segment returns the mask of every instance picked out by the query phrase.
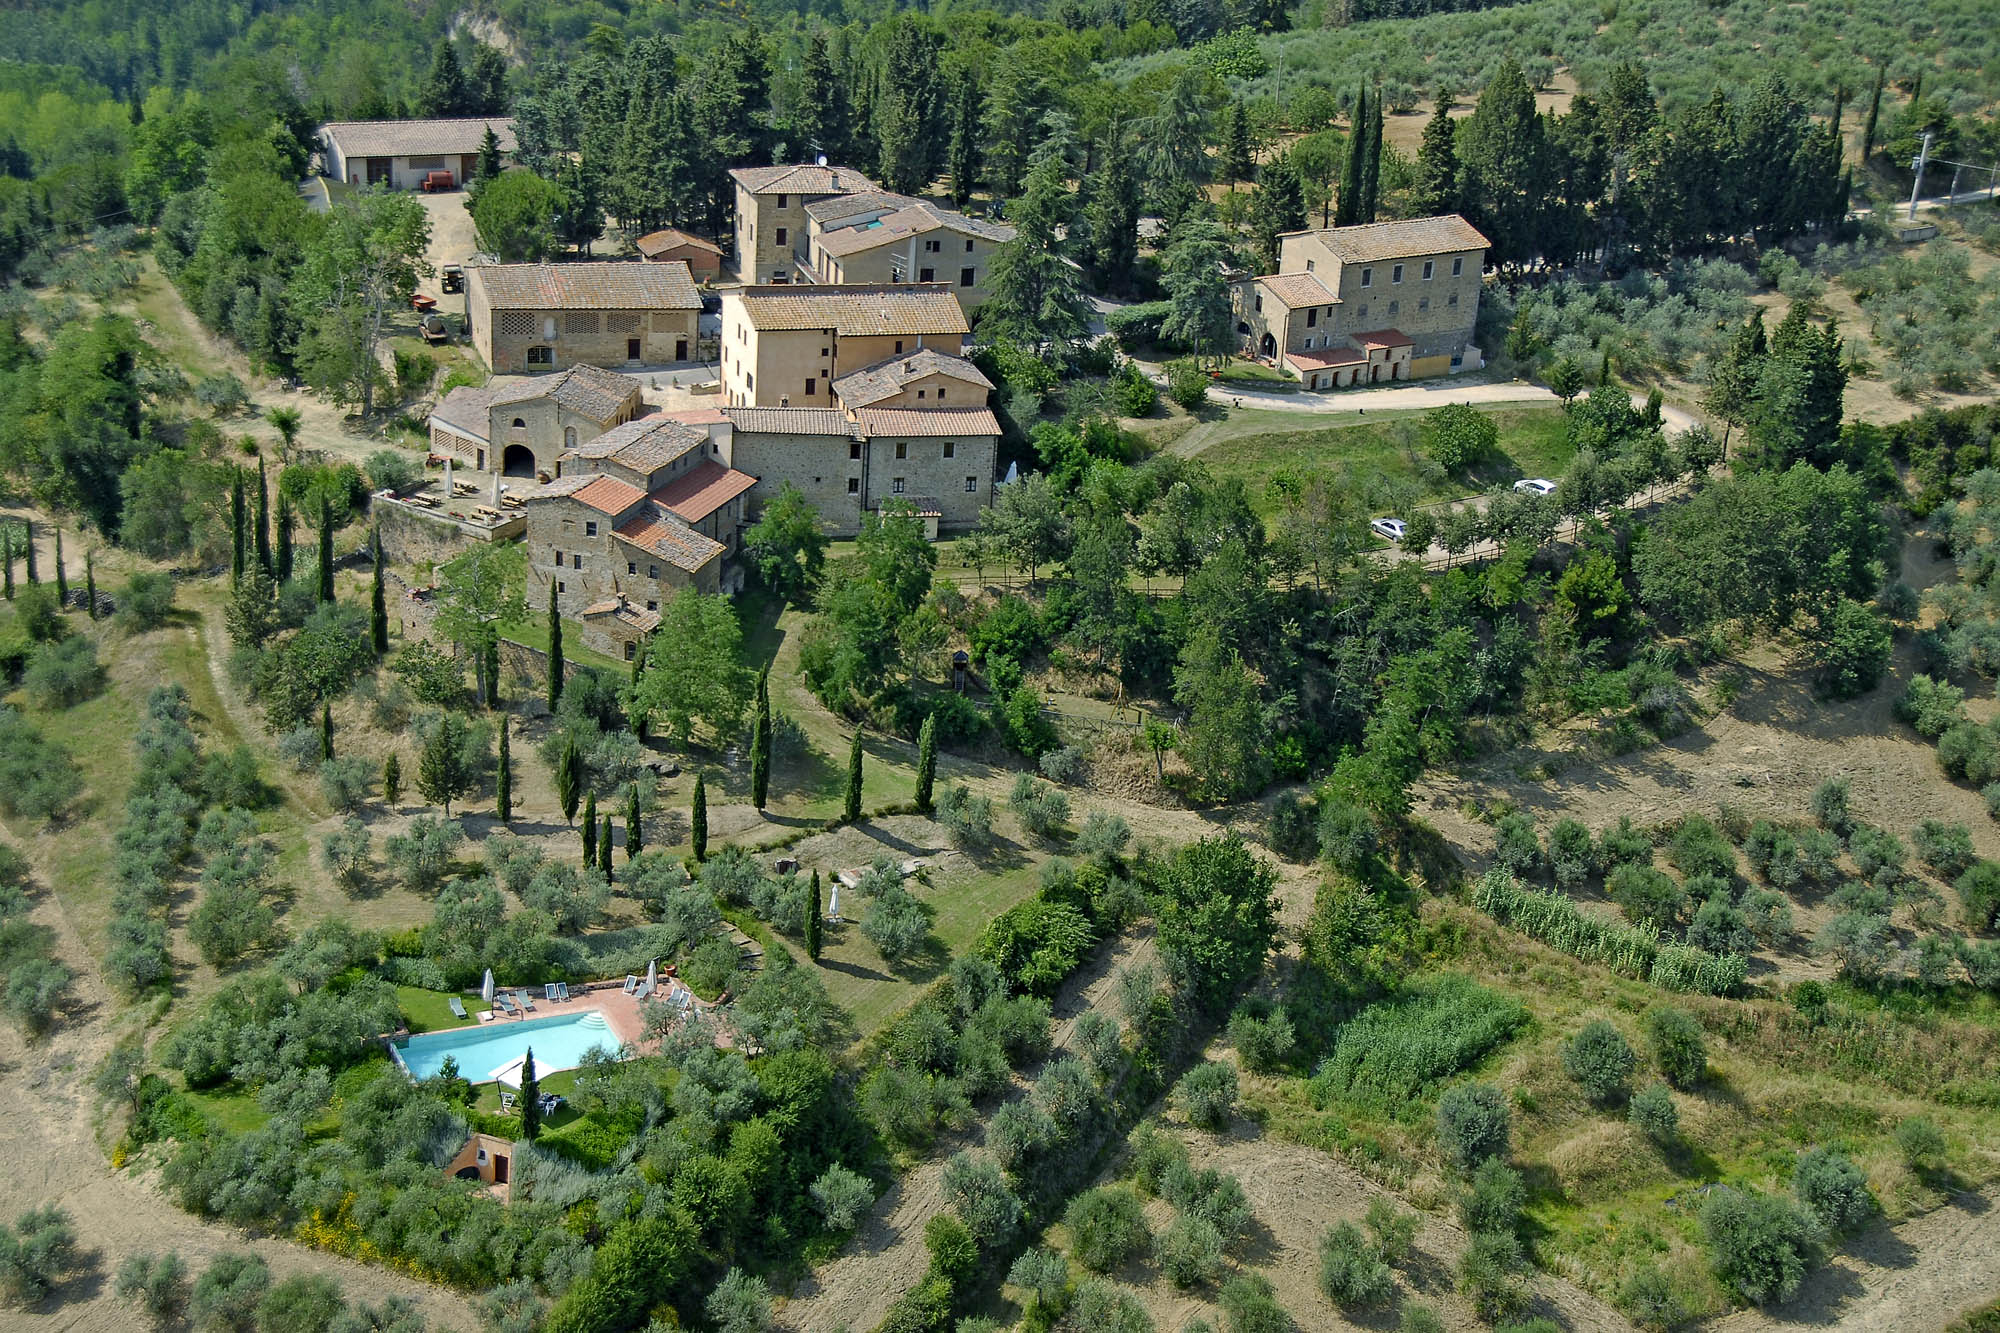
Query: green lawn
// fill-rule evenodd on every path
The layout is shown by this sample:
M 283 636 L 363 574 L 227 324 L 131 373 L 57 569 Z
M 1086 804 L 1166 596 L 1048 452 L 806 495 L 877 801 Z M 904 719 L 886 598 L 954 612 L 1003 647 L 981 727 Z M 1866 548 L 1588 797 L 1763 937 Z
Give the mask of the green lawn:
M 450 994 L 397 985 L 396 990 L 399 1006 L 412 1034 L 467 1026 L 476 1020 L 459 1018 L 449 1010 Z M 458 992 L 469 1016 L 485 1004 L 475 992 Z
M 1198 456 L 1217 476 L 1241 478 L 1254 505 L 1267 514 L 1277 507 L 1269 483 L 1281 468 L 1346 474 L 1361 490 L 1416 487 L 1422 500 L 1448 500 L 1483 491 L 1491 485 L 1533 476 L 1559 477 L 1573 456 L 1563 412 L 1554 406 L 1503 407 L 1487 413 L 1500 428 L 1499 459 L 1475 469 L 1440 479 L 1426 467 L 1420 451 L 1417 412 L 1378 416 L 1343 424 L 1301 428 L 1299 414 L 1276 411 L 1236 411 L 1216 427 L 1216 437 Z
M 579 622 L 565 618 L 563 622 L 564 661 L 624 672 L 630 669 L 627 664 L 597 652 L 585 646 Z M 501 638 L 547 653 L 549 647 L 547 617 L 545 611 L 531 613 L 523 622 L 501 625 Z

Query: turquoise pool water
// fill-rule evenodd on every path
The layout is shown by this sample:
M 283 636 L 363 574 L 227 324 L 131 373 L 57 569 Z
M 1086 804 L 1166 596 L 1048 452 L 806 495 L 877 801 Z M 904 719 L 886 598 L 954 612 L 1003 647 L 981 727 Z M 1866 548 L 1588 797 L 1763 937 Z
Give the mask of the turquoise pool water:
M 447 1057 L 456 1057 L 460 1076 L 477 1083 L 491 1080 L 497 1071 L 533 1048 L 538 1073 L 573 1068 L 581 1064 L 585 1053 L 595 1048 L 614 1054 L 620 1044 L 600 1012 L 593 1010 L 520 1021 L 499 1019 L 488 1025 L 415 1035 L 396 1048 L 397 1057 L 414 1079 L 435 1077 Z

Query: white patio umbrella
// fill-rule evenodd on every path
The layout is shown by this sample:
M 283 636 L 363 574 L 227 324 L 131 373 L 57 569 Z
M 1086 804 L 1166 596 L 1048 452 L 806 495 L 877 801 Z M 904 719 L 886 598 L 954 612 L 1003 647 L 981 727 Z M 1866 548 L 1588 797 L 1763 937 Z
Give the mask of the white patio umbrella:
M 489 1003 L 493 1000 L 495 992 L 495 983 L 492 971 L 490 968 L 485 971 L 481 989 L 482 1000 Z
M 649 960 L 645 983 L 649 992 L 657 987 L 657 960 Z
M 839 904 L 842 885 L 837 877 L 832 883 L 831 896 L 825 914 L 827 920 L 840 920 L 840 913 Z
M 522 1069 L 525 1057 L 516 1057 L 515 1059 L 490 1072 L 488 1076 L 504 1086 L 518 1090 L 521 1085 Z

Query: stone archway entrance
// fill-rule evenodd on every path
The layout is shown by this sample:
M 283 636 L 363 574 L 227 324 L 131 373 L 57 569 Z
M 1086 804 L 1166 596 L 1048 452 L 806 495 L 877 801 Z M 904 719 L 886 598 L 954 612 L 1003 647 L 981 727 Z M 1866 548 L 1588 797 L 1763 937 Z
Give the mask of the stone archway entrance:
M 502 475 L 509 477 L 533 478 L 536 474 L 536 462 L 532 450 L 524 445 L 514 444 L 506 447 L 502 457 Z
M 1269 359 L 1274 357 L 1276 352 L 1276 344 L 1274 336 L 1270 332 L 1265 332 L 1260 339 L 1259 350 L 1260 356 Z

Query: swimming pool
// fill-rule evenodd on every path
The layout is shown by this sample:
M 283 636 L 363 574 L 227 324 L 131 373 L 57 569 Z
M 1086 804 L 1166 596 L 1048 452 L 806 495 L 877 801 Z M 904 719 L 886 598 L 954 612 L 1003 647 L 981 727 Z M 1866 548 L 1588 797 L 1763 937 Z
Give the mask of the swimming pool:
M 620 1044 L 601 1012 L 592 1010 L 521 1021 L 498 1020 L 488 1025 L 415 1035 L 394 1048 L 396 1057 L 413 1079 L 435 1077 L 448 1056 L 456 1059 L 460 1076 L 477 1083 L 491 1080 L 498 1071 L 533 1049 L 538 1073 L 577 1067 L 592 1048 L 615 1054 Z

